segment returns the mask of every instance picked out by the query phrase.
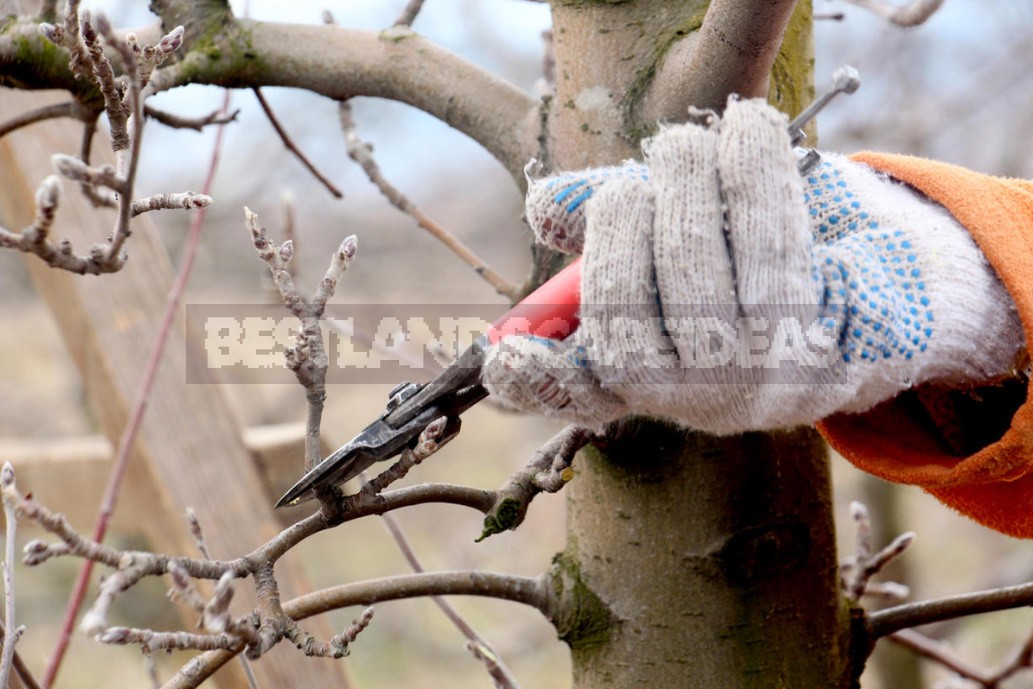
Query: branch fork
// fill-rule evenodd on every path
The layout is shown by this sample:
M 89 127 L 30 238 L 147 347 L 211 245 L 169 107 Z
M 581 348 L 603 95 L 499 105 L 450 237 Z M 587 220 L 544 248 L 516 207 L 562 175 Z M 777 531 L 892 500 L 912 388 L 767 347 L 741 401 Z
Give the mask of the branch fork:
M 91 167 L 87 160 L 88 146 L 84 144 L 82 156 L 55 155 L 52 162 L 58 175 L 78 182 L 83 193 L 96 206 L 116 208 L 117 219 L 107 241 L 94 244 L 85 255 L 77 255 L 68 240 L 54 244 L 48 237 L 60 202 L 60 182 L 57 176 L 48 176 L 37 190 L 35 220 L 18 233 L 0 226 L 0 246 L 34 254 L 53 267 L 80 274 L 101 274 L 119 271 L 127 259 L 123 249 L 131 233 L 130 220 L 141 213 L 153 210 L 178 208 L 193 209 L 204 207 L 212 202 L 209 197 L 190 192 L 160 194 L 135 202 L 131 200 L 138 165 L 144 117 L 143 90 L 155 69 L 182 45 L 183 27 L 176 27 L 153 46 L 141 46 L 134 34 L 117 35 L 106 15 L 79 9 L 79 0 L 68 0 L 61 24 L 43 23 L 38 26 L 41 36 L 70 52 L 69 68 L 76 77 L 94 83 L 101 92 L 110 127 L 115 166 Z M 0 129 L 5 132 L 41 119 L 63 116 L 77 117 L 85 123 L 86 131 L 92 134 L 97 114 L 77 104 L 42 109 Z M 121 62 L 122 75 L 118 77 L 105 49 L 106 45 Z

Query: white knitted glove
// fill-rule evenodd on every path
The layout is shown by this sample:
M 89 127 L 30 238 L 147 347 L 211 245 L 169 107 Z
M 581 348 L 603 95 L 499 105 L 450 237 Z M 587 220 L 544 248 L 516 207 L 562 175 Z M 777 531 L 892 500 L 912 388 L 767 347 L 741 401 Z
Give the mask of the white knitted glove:
M 809 424 L 837 412 L 860 412 L 924 381 L 963 386 L 1009 373 L 1023 344 L 1022 329 L 1006 292 L 967 232 L 941 207 L 909 188 L 836 154 L 822 154 L 822 162 L 804 179 L 798 174 L 783 115 L 760 101 L 731 101 L 722 119 L 707 126 L 688 124 L 669 127 L 643 145 L 646 163 L 568 174 L 531 183 L 527 201 L 528 219 L 540 240 L 563 250 L 583 253 L 580 327 L 563 343 L 529 337 L 507 338 L 490 352 L 482 374 L 489 392 L 517 407 L 593 426 L 633 412 L 665 417 L 697 429 L 722 434 Z

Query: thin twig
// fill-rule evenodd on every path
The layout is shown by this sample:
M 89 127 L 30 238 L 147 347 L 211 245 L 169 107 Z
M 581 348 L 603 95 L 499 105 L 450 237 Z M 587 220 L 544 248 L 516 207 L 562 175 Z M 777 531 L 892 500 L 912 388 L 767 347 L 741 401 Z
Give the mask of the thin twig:
M 132 104 L 127 105 L 123 100 L 123 86 L 139 89 L 135 60 L 131 60 L 125 66 L 128 79 L 120 85 L 110 61 L 104 51 L 104 46 L 100 38 L 100 33 L 105 33 L 104 28 L 110 28 L 103 13 L 93 14 L 89 9 L 83 9 L 79 14 L 79 20 L 83 51 L 92 79 L 98 87 L 104 99 L 104 109 L 108 116 L 113 151 L 117 154 L 129 147 L 131 138 L 127 129 L 127 123 L 132 111 Z
M 357 252 L 357 238 L 353 235 L 345 237 L 331 259 L 330 265 L 316 289 L 310 302 L 305 301 L 296 287 L 287 267 L 294 253 L 293 243 L 289 240 L 279 245 L 270 240 L 264 227 L 259 224 L 257 215 L 245 207 L 245 224 L 259 257 L 267 264 L 285 306 L 301 322 L 301 331 L 295 335 L 296 344 L 287 348 L 284 353 L 287 365 L 294 373 L 299 383 L 303 386 L 308 404 L 306 426 L 305 469 L 309 470 L 321 460 L 320 428 L 326 393 L 326 374 L 329 362 L 322 339 L 321 320 L 327 302 L 335 292 L 338 283 Z
M 188 235 L 179 271 L 169 293 L 164 313 L 126 426 L 120 438 L 115 458 L 95 524 L 92 539 L 96 543 L 103 541 L 120 492 L 130 455 L 140 429 L 157 372 L 182 297 L 200 246 L 200 237 L 206 214 L 206 208 L 202 207 L 195 212 Z M 43 680 L 44 687 L 52 687 L 68 646 L 76 617 L 85 597 L 93 565 L 88 559 L 78 574 L 59 634 L 57 644 L 48 664 Z M 213 185 L 224 137 L 225 127 L 219 125 L 202 190 L 206 196 Z M 223 99 L 223 110 L 228 112 L 231 96 L 228 90 Z
M 161 193 L 133 201 L 130 205 L 130 213 L 132 218 L 144 213 L 156 210 L 168 210 L 175 209 L 194 210 L 206 207 L 212 203 L 212 197 L 189 191 L 176 193 Z
M 195 541 L 195 544 L 202 556 L 207 560 L 213 559 L 207 545 L 201 525 L 196 513 L 192 508 L 187 508 L 187 518 L 189 530 Z M 258 681 L 252 669 L 250 661 L 244 656 L 239 656 L 240 662 L 247 682 L 250 689 L 259 689 Z M 203 611 L 210 614 L 210 608 Z
M 346 100 L 339 103 L 340 120 L 349 157 L 361 166 L 369 179 L 381 192 L 394 207 L 414 218 L 418 225 L 440 241 L 484 279 L 500 294 L 514 300 L 518 293 L 518 287 L 504 278 L 461 241 L 417 207 L 403 194 L 386 180 L 373 156 L 371 147 L 359 138 L 350 104 Z
M 1033 663 L 1033 633 L 1029 633 L 1024 642 L 1016 651 L 1011 660 L 1004 664 L 1000 670 L 993 674 L 991 687 L 994 687 L 1001 682 L 1022 670 L 1030 668 Z
M 992 676 L 984 669 L 973 665 L 958 657 L 944 642 L 930 638 L 912 629 L 903 629 L 888 636 L 890 640 L 916 653 L 941 665 L 964 678 L 974 681 L 984 687 L 994 687 Z
M 84 121 L 80 150 L 80 159 L 84 164 L 88 165 L 91 157 L 93 139 L 97 128 L 99 115 Z
M 81 106 L 76 100 L 68 102 L 46 105 L 14 117 L 4 123 L 0 123 L 0 138 L 23 127 L 39 122 L 59 118 L 72 118 L 81 120 L 94 119 L 95 115 Z
M 447 600 L 440 596 L 431 596 L 432 600 L 468 641 L 468 646 L 475 657 L 483 663 L 498 689 L 519 689 L 519 684 L 499 654 L 485 638 L 481 636 Z M 401 527 L 391 513 L 380 514 L 383 523 L 411 568 L 415 573 L 423 573 L 425 570 Z
M 285 146 L 320 183 L 336 198 L 342 198 L 343 194 L 307 157 L 294 142 L 275 114 L 259 88 L 255 87 L 252 90 L 264 113 Z
M 138 645 L 146 654 L 158 650 L 170 651 L 188 649 L 205 651 L 216 650 L 229 650 L 237 653 L 243 649 L 244 643 L 241 639 L 222 634 L 201 634 L 185 632 L 157 632 L 152 630 L 124 627 L 111 627 L 98 635 L 98 642 L 114 645 Z
M 14 502 L 8 498 L 5 491 L 3 502 L 6 524 L 5 558 L 3 564 L 3 580 L 5 604 L 5 616 L 3 642 L 0 654 L 0 687 L 8 688 L 11 669 L 14 664 L 16 644 L 24 632 L 24 627 L 16 626 L 16 613 L 13 569 L 15 558 L 15 546 L 17 527 L 17 517 Z M 10 463 L 5 462 L 0 472 L 0 486 L 6 487 L 14 483 L 14 471 Z
M 390 467 L 372 479 L 365 481 L 360 493 L 370 495 L 380 493 L 389 485 L 403 478 L 411 469 L 436 452 L 451 440 L 454 435 L 444 435 L 449 421 L 444 415 L 430 422 L 419 435 L 415 446 L 411 449 L 407 448 L 403 450 L 399 459 Z
M 913 0 L 907 4 L 902 6 L 895 5 L 885 0 L 848 0 L 846 1 L 872 12 L 884 19 L 900 27 L 912 27 L 922 24 L 932 16 L 943 4 L 945 0 Z
M 32 672 L 16 650 L 14 657 L 14 669 L 18 677 L 25 686 L 25 689 L 42 689 Z
M 298 250 L 298 240 L 296 224 L 296 199 L 294 195 L 291 191 L 286 191 L 282 196 L 281 201 L 283 210 L 284 220 L 283 235 L 286 241 L 290 242 L 295 249 Z M 295 280 L 299 280 L 300 271 L 296 264 L 293 274 Z
M 392 24 L 396 27 L 401 26 L 410 27 L 416 18 L 423 6 L 425 0 L 409 0 L 409 1 L 398 17 Z
M 143 658 L 144 666 L 151 684 L 152 689 L 160 689 L 161 683 L 156 662 L 155 662 L 153 653 L 143 652 Z
M 236 121 L 241 109 L 237 109 L 230 113 L 226 113 L 221 110 L 216 110 L 205 116 L 197 117 L 187 117 L 166 112 L 145 103 L 144 110 L 146 117 L 172 129 L 190 129 L 200 132 L 207 126 L 227 124 Z
M 851 515 L 855 523 L 856 533 L 855 537 L 856 554 L 840 564 L 840 578 L 843 590 L 849 601 L 856 602 L 869 593 L 901 599 L 905 599 L 909 594 L 909 589 L 905 586 L 891 582 L 876 584 L 870 580 L 905 551 L 915 537 L 914 532 L 907 532 L 896 537 L 890 544 L 874 553 L 870 516 L 866 506 L 856 501 L 850 504 Z
M 121 188 L 117 189 L 120 195 L 119 199 L 116 225 L 107 248 L 108 261 L 115 265 L 119 265 L 124 262 L 123 247 L 131 234 L 130 221 L 133 216 L 131 197 L 138 171 L 143 129 L 145 121 L 143 114 L 142 82 L 139 72 L 139 64 L 123 39 L 117 37 L 108 24 L 104 36 L 118 51 L 123 53 L 123 60 L 129 85 L 125 103 L 119 106 L 125 110 L 125 127 L 128 141 L 125 145 L 129 150 L 124 151 L 119 147 L 117 135 L 118 131 L 111 119 L 111 110 L 108 113 L 112 136 L 112 144 L 121 177 L 123 181 Z
M 354 642 L 358 635 L 367 628 L 372 620 L 375 611 L 372 606 L 367 606 L 359 617 L 353 620 L 345 630 L 331 638 L 328 642 L 321 641 L 303 631 L 298 624 L 290 623 L 284 636 L 289 640 L 306 655 L 316 657 L 340 658 L 350 654 L 350 644 Z

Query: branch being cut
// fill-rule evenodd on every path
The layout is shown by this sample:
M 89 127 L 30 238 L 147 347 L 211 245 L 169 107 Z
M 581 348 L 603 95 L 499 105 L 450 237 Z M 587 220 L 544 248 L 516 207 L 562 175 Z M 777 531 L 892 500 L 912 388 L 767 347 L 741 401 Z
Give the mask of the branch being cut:
M 458 505 L 486 513 L 496 504 L 497 492 L 450 484 L 421 484 L 414 486 L 381 493 L 359 493 L 343 497 L 339 509 L 341 521 L 352 521 L 369 515 L 382 514 L 405 507 L 431 503 Z
M 943 4 L 945 0 L 914 0 L 902 6 L 895 5 L 885 0 L 846 0 L 846 1 L 870 11 L 889 22 L 901 27 L 908 28 L 920 25 L 929 19 Z
M 444 415 L 430 422 L 420 436 L 414 448 L 405 448 L 401 453 L 400 457 L 392 466 L 375 477 L 365 482 L 360 492 L 369 495 L 377 494 L 383 491 L 388 485 L 401 479 L 414 467 L 443 446 L 451 440 L 453 436 L 442 438 L 447 426 L 448 420 Z

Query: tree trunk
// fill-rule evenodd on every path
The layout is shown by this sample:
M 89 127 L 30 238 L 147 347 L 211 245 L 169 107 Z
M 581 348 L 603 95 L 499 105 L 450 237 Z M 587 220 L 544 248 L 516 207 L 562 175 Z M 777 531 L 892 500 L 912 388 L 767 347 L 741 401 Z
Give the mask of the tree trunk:
M 583 451 L 578 475 L 569 488 L 569 541 L 557 564 L 564 592 L 576 592 L 578 610 L 558 626 L 572 650 L 575 689 L 620 689 L 624 687 L 795 687 L 849 687 L 851 674 L 848 658 L 848 611 L 839 593 L 827 458 L 823 443 L 813 430 L 714 438 L 644 419 L 626 421 L 604 451 Z M 705 0 L 566 1 L 553 2 L 557 87 L 548 127 L 552 167 L 565 170 L 638 156 L 638 140 L 649 133 L 636 125 L 636 112 L 670 48 L 700 26 L 707 4 Z M 796 10 L 773 74 L 770 98 L 786 110 L 796 111 L 811 93 L 810 2 L 803 1 Z

